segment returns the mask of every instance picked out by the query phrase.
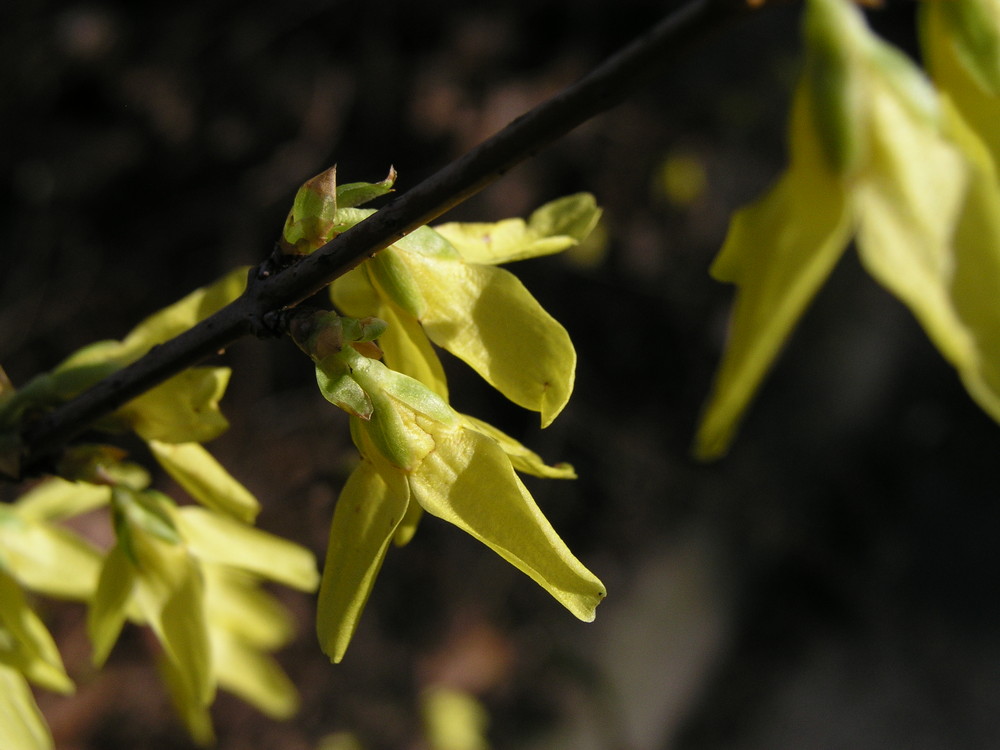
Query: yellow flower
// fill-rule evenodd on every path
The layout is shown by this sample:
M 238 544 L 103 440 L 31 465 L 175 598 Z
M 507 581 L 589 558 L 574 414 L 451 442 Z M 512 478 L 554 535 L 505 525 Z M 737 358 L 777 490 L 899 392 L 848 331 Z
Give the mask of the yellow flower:
M 734 216 L 727 239 L 711 270 L 716 278 L 738 284 L 727 348 L 696 438 L 696 452 L 707 459 L 725 453 L 746 407 L 791 330 L 853 236 L 865 270 L 909 307 L 945 358 L 954 365 L 971 395 L 994 419 L 1000 420 L 1000 223 L 1000 191 L 988 149 L 945 97 L 941 98 L 908 58 L 870 33 L 859 10 L 849 0 L 809 0 L 806 16 L 807 63 L 794 98 L 790 127 L 790 166 L 771 192 Z
M 207 712 L 217 685 L 230 688 L 272 714 L 283 714 L 296 702 L 291 687 L 261 650 L 278 646 L 287 639 L 287 621 L 275 612 L 275 604 L 255 588 L 260 579 L 276 581 L 304 591 L 313 591 L 319 580 L 312 555 L 301 546 L 253 528 L 233 518 L 196 506 L 177 507 L 169 498 L 157 492 L 119 485 L 112 488 L 112 505 L 118 541 L 106 557 L 88 618 L 88 628 L 94 647 L 94 662 L 99 665 L 106 659 L 127 618 L 150 625 L 164 649 L 163 672 L 180 711 L 196 739 L 207 743 L 212 737 Z
M 352 410 L 351 433 L 363 459 L 344 487 L 334 513 L 319 600 L 318 631 L 323 649 L 333 661 L 341 661 L 391 541 L 406 542 L 421 510 L 443 519 L 474 536 L 533 579 L 582 621 L 591 621 L 606 590 L 601 582 L 575 558 L 548 522 L 517 475 L 502 442 L 488 432 L 477 429 L 477 422 L 457 414 L 442 398 L 420 382 L 363 355 L 348 345 L 338 353 L 326 356 L 316 364 L 321 388 L 331 401 L 343 407 L 347 381 L 364 394 L 370 407 L 363 412 Z M 523 466 L 542 465 L 536 456 L 504 436 Z M 564 475 L 572 469 L 549 467 L 550 472 Z

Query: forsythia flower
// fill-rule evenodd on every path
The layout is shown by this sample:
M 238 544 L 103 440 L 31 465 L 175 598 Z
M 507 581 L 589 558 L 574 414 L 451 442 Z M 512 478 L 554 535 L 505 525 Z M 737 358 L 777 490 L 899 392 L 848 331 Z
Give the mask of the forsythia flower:
M 579 618 L 589 622 L 606 591 L 600 581 L 574 557 L 538 508 L 517 475 L 501 441 L 477 428 L 477 423 L 456 413 L 442 397 L 420 382 L 360 353 L 351 342 L 378 336 L 383 326 L 367 321 L 346 323 L 332 314 L 319 314 L 300 327 L 298 341 L 317 361 L 317 379 L 326 398 L 351 414 L 351 433 L 363 460 L 347 481 L 335 510 L 319 598 L 318 631 L 323 650 L 336 662 L 342 658 L 391 541 L 405 542 L 421 509 L 452 523 L 477 538 L 532 578 Z M 542 465 L 535 455 L 508 439 L 523 466 Z
M 771 192 L 734 216 L 726 242 L 711 269 L 716 278 L 739 285 L 728 343 L 696 440 L 696 451 L 706 459 L 725 452 L 743 411 L 799 317 L 854 235 L 863 265 L 870 274 L 909 307 L 945 358 L 957 369 L 970 395 L 995 419 L 1000 420 L 1000 226 L 1000 195 L 996 166 L 983 139 L 996 144 L 997 117 L 979 119 L 979 135 L 945 97 L 941 97 L 907 57 L 872 34 L 858 9 L 848 0 L 809 0 L 805 22 L 807 61 L 794 98 L 790 127 L 790 166 Z M 925 39 L 953 82 L 961 76 L 943 24 L 932 24 Z M 983 113 L 986 100 L 999 113 L 1000 69 L 996 69 L 994 93 L 961 91 L 966 111 Z M 952 3 L 926 3 L 930 14 L 967 17 L 983 0 L 957 0 Z M 976 31 L 981 41 L 997 33 L 994 22 Z M 992 51 L 1000 51 L 1000 39 L 992 38 Z
M 111 501 L 118 541 L 106 556 L 88 618 L 88 628 L 94 647 L 94 662 L 99 665 L 105 661 L 127 618 L 150 625 L 164 649 L 164 675 L 180 711 L 196 739 L 205 743 L 212 739 L 207 711 L 217 684 L 228 687 L 273 715 L 285 715 L 295 704 L 294 689 L 260 649 L 277 647 L 287 639 L 288 626 L 271 601 L 254 587 L 261 578 L 274 581 L 305 591 L 313 591 L 319 580 L 312 555 L 304 548 L 246 525 L 237 520 L 197 506 L 177 507 L 169 498 L 155 491 L 118 485 L 111 488 Z

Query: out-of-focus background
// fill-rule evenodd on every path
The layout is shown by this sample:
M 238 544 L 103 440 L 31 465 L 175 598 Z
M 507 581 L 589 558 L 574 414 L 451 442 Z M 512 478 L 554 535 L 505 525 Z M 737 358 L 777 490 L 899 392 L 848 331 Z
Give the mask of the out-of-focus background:
M 573 336 L 580 355 L 576 395 L 554 426 L 540 432 L 536 416 L 507 405 L 453 359 L 448 362 L 456 407 L 497 423 L 553 461 L 572 461 L 581 475 L 577 482 L 529 481 L 539 503 L 573 549 L 610 589 L 594 625 L 577 623 L 536 585 L 459 531 L 427 518 L 409 547 L 391 551 L 346 660 L 331 666 L 314 643 L 312 597 L 277 591 L 301 622 L 299 638 L 279 658 L 302 692 L 302 711 L 289 722 L 273 722 L 223 693 L 213 711 L 222 750 L 313 750 L 349 733 L 366 749 L 423 747 L 419 696 L 431 685 L 447 685 L 478 696 L 489 713 L 488 737 L 494 748 L 629 750 L 996 748 L 1000 742 L 1000 559 L 1000 429 L 977 410 L 906 311 L 865 276 L 849 252 L 813 306 L 752 409 L 729 457 L 707 466 L 690 459 L 690 440 L 722 346 L 731 292 L 706 274 L 733 209 L 760 193 L 782 166 L 785 107 L 796 67 L 798 5 L 780 5 L 734 25 L 612 112 L 591 121 L 449 215 L 448 219 L 493 220 L 520 214 L 566 193 L 591 190 L 605 209 L 601 244 L 512 268 Z M 298 184 L 335 162 L 342 181 L 379 180 L 395 164 L 403 191 L 584 72 L 661 16 L 672 4 L 637 0 L 502 2 L 144 2 L 12 0 L 0 12 L 0 360 L 16 385 L 88 342 L 121 336 L 141 318 L 237 265 L 256 263 L 271 249 Z M 234 344 L 222 360 L 236 369 L 224 406 L 233 428 L 210 448 L 263 501 L 262 526 L 321 551 L 336 495 L 354 460 L 343 416 L 320 399 L 309 362 L 285 341 Z M 103 672 L 92 673 L 81 606 L 43 604 L 79 693 L 71 699 L 38 694 L 61 750 L 163 750 L 191 748 L 159 685 L 139 631 L 129 629 Z M 873 24 L 912 50 L 913 3 L 872 12 Z

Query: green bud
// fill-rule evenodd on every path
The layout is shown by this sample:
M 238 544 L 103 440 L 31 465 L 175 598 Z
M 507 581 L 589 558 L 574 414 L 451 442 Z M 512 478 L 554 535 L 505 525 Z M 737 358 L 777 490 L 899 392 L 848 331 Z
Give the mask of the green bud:
M 381 358 L 381 350 L 372 342 L 384 333 L 387 327 L 385 321 L 372 317 L 358 319 L 340 316 L 333 312 L 319 311 L 302 311 L 289 323 L 289 333 L 298 346 L 317 363 L 341 352 L 347 343 L 366 356 L 376 359 Z
M 397 176 L 395 169 L 390 167 L 387 177 L 382 181 L 375 183 L 358 182 L 346 184 L 336 188 L 336 201 L 339 208 L 349 208 L 361 205 L 391 192 Z
M 318 362 L 339 352 L 343 347 L 344 341 L 343 328 L 340 316 L 333 312 L 318 310 L 313 311 L 302 311 L 294 317 L 289 325 L 289 334 L 302 351 Z
M 308 254 L 327 242 L 332 236 L 337 210 L 336 165 L 306 181 L 298 190 L 287 218 L 280 243 L 283 251 L 286 255 L 303 255 Z
M 386 322 L 378 318 L 369 316 L 359 319 L 343 317 L 341 318 L 345 340 L 353 343 L 358 342 L 371 342 L 378 338 L 384 333 L 388 326 Z

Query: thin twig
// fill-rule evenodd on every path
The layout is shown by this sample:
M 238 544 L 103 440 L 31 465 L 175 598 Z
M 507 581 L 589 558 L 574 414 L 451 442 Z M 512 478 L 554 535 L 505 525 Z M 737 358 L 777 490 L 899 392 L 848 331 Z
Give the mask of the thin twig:
M 243 336 L 265 330 L 266 315 L 297 304 L 393 242 L 450 210 L 550 143 L 591 118 L 621 102 L 667 64 L 677 59 L 747 7 L 741 0 L 695 0 L 669 16 L 576 83 L 522 115 L 498 133 L 299 262 L 269 277 L 260 278 L 252 271 L 247 291 L 237 300 L 179 336 L 151 350 L 148 354 L 28 426 L 23 437 L 22 465 L 26 474 L 39 471 L 52 456 L 93 422 L 160 383 L 222 349 Z

